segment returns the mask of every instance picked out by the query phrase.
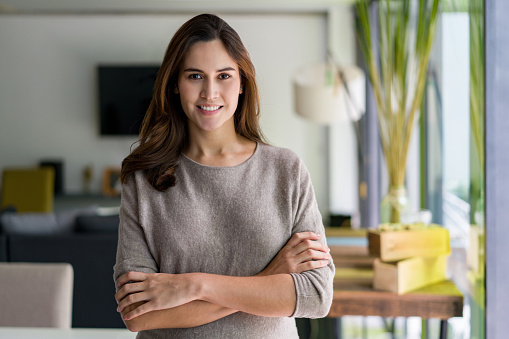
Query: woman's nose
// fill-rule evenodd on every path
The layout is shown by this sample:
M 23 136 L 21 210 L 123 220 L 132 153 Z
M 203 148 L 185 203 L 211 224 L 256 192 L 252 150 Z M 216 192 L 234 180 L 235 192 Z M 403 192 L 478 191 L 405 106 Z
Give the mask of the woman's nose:
M 214 99 L 218 97 L 218 87 L 214 80 L 208 80 L 210 81 L 205 81 L 201 92 L 201 97 L 207 99 Z

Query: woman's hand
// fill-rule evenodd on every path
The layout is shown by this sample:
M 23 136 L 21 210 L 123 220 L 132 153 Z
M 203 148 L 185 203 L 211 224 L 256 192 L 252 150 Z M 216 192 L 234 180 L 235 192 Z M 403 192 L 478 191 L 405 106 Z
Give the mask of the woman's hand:
M 257 275 L 262 276 L 277 274 L 292 273 L 298 273 L 326 266 L 329 262 L 331 258 L 329 253 L 330 249 L 326 246 L 317 241 L 322 236 L 312 232 L 301 232 L 293 235 L 287 243 L 278 253 L 265 269 Z
M 121 276 L 118 281 L 120 289 L 115 295 L 118 305 L 117 311 L 121 312 L 126 308 L 134 304 L 140 305 L 122 316 L 125 321 L 151 311 L 176 307 L 185 304 L 194 300 L 197 293 L 197 288 L 190 276 L 192 274 L 176 274 L 130 272 Z

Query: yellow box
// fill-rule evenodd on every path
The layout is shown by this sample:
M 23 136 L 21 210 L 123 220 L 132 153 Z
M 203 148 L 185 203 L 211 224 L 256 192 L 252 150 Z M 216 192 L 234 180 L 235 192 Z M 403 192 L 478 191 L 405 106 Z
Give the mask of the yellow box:
M 384 262 L 391 262 L 417 256 L 436 256 L 450 253 L 450 243 L 448 230 L 438 225 L 431 225 L 425 228 L 405 229 L 392 231 L 390 230 L 369 230 L 367 235 L 368 239 L 368 246 L 370 254 L 381 259 Z
M 374 262 L 374 276 L 373 285 L 374 289 L 389 291 L 399 294 L 403 294 L 447 279 L 446 275 L 447 267 L 447 259 L 448 255 L 440 255 L 433 257 L 415 257 L 392 263 L 386 263 L 377 258 Z

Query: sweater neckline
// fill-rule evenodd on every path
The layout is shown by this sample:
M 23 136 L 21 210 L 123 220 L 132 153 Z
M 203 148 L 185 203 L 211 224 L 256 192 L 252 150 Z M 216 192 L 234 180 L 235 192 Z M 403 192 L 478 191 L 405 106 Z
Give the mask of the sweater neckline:
M 237 165 L 231 166 L 215 166 L 205 165 L 193 160 L 182 153 L 182 159 L 183 159 L 187 162 L 195 166 L 208 169 L 233 169 L 238 168 L 244 166 L 250 162 L 259 152 L 260 147 L 260 143 L 256 141 L 256 146 L 254 151 L 252 155 L 247 159 L 243 162 Z

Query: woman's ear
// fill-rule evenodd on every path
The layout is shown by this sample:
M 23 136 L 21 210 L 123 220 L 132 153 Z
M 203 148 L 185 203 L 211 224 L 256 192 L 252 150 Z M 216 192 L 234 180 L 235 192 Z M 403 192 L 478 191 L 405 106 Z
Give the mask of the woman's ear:
M 175 94 L 179 94 L 179 92 L 177 84 L 175 84 L 173 90 Z

